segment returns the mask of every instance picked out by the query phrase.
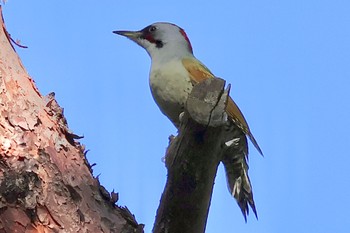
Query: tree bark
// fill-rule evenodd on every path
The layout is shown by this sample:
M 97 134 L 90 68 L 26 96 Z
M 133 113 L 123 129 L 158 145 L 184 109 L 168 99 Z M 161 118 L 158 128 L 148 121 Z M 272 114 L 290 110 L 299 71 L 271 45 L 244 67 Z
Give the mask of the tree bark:
M 168 171 L 168 176 L 166 184 L 157 213 L 156 219 L 153 230 L 154 233 L 173 233 L 177 232 L 186 233 L 201 233 L 205 231 L 206 224 L 212 193 L 214 181 L 219 163 L 222 158 L 222 144 L 221 140 L 225 123 L 227 118 L 225 111 L 228 93 L 228 91 L 224 92 L 224 88 L 225 82 L 220 79 L 208 79 L 195 86 L 190 95 L 186 105 L 185 112 L 181 120 L 181 124 L 178 135 L 171 141 L 165 158 Z
M 117 194 L 110 195 L 100 184 L 97 178 L 93 177 L 91 167 L 86 159 L 83 145 L 76 141 L 79 137 L 70 132 L 63 114 L 63 109 L 58 106 L 53 93 L 45 97 L 40 94 L 34 82 L 25 70 L 11 43 L 0 12 L 0 152 L 0 232 L 90 232 L 143 232 L 143 226 L 138 224 L 133 216 L 127 209 L 116 206 Z

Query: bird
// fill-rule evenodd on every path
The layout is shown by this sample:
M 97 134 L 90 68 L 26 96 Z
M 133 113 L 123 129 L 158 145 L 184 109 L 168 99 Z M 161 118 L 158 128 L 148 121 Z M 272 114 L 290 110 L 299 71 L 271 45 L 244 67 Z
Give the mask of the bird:
M 184 110 L 185 103 L 194 85 L 206 79 L 213 78 L 217 78 L 207 67 L 194 56 L 192 45 L 185 31 L 180 27 L 175 24 L 166 22 L 157 22 L 145 27 L 138 31 L 116 30 L 113 33 L 126 37 L 145 49 L 151 58 L 151 67 L 149 77 L 149 82 L 152 95 L 161 112 L 179 129 L 180 123 L 180 115 Z M 246 222 L 249 211 L 248 204 L 258 219 L 254 201 L 251 183 L 248 174 L 248 147 L 247 136 L 259 153 L 264 155 L 253 135 L 241 111 L 230 96 L 227 103 L 226 111 L 228 118 L 226 130 L 227 140 L 227 148 L 222 159 L 226 174 L 227 184 L 230 194 L 236 199 Z

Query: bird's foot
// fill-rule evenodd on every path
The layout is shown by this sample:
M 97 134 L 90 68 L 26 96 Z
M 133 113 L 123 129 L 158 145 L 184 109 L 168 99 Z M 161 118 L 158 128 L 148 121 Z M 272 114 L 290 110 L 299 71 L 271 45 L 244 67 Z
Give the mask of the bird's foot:
M 235 138 L 226 142 L 225 143 L 225 144 L 227 147 L 238 146 L 238 144 L 240 140 L 240 138 Z

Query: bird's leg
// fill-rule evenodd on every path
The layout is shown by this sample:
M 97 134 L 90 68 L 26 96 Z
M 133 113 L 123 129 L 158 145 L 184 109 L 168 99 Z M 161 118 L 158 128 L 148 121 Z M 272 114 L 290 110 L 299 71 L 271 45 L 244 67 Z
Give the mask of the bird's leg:
M 184 113 L 186 112 L 181 112 L 179 115 L 179 119 L 180 125 L 183 119 L 184 115 Z

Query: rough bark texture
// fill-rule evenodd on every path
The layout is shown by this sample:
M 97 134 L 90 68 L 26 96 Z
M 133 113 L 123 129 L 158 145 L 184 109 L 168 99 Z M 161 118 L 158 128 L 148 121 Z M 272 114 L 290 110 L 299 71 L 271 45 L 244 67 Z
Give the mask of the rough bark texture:
M 166 156 L 166 164 L 168 171 L 168 178 L 166 184 L 157 213 L 156 220 L 153 230 L 156 233 L 173 233 L 177 232 L 186 233 L 201 233 L 205 231 L 206 224 L 212 193 L 214 181 L 219 163 L 222 155 L 222 142 L 218 139 L 222 138 L 223 128 L 227 118 L 225 111 L 228 91 L 224 92 L 224 88 L 225 82 L 220 79 L 209 79 L 195 86 L 187 102 L 186 108 L 182 120 L 178 136 L 171 141 Z
M 98 179 L 93 177 L 90 166 L 85 158 L 84 147 L 76 141 L 78 137 L 69 131 L 62 109 L 58 105 L 54 98 L 54 94 L 43 97 L 35 86 L 34 81 L 28 75 L 10 42 L 10 38 L 0 16 L 0 232 L 94 232 L 143 232 L 142 225 L 137 224 L 132 214 L 125 208 L 120 208 L 115 205 L 117 198 L 115 194 L 110 195 L 99 183 Z

